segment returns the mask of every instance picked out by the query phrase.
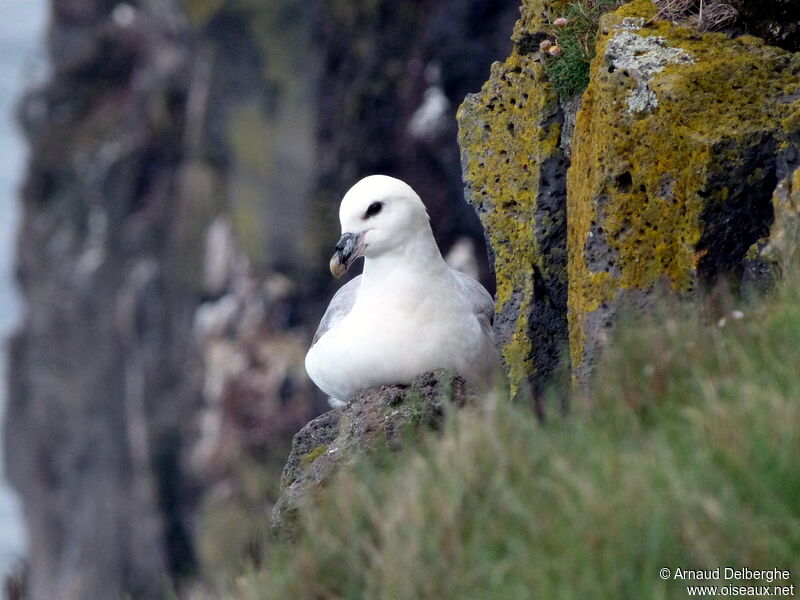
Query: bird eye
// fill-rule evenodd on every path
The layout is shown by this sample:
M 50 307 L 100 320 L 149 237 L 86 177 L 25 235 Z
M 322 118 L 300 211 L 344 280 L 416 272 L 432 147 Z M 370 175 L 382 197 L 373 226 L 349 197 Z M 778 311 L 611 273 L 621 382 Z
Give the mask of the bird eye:
M 377 214 L 382 210 L 383 204 L 382 202 L 373 202 L 368 208 L 364 215 L 363 219 L 367 219 Z

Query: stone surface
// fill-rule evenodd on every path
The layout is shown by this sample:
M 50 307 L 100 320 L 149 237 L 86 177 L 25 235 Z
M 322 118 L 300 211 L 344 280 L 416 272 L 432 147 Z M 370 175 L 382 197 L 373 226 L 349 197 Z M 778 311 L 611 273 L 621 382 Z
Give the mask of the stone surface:
M 311 421 L 294 436 L 291 452 L 283 471 L 281 486 L 282 492 L 272 512 L 273 531 L 281 537 L 292 537 L 298 510 L 312 500 L 316 490 L 325 485 L 338 470 L 353 462 L 357 457 L 401 448 L 404 441 L 421 429 L 439 428 L 450 406 L 460 406 L 467 400 L 467 392 L 462 380 L 444 371 L 436 371 L 419 376 L 411 386 L 384 386 L 363 391 L 344 407 L 332 410 Z
M 775 45 L 794 52 L 800 51 L 800 4 L 795 0 L 725 0 L 737 10 L 740 23 L 749 34 L 757 36 L 763 39 L 769 44 Z
M 623 305 L 645 306 L 648 298 L 657 288 L 688 296 L 700 285 L 711 285 L 721 275 L 740 278 L 748 248 L 767 233 L 773 218 L 771 197 L 786 157 L 797 151 L 798 116 L 800 112 L 800 58 L 748 36 L 731 39 L 722 34 L 700 34 L 695 30 L 652 19 L 656 11 L 650 0 L 638 0 L 601 19 L 597 55 L 591 68 L 591 81 L 577 118 L 568 183 L 569 311 L 571 359 L 578 379 L 585 381 L 607 334 Z M 673 59 L 655 61 L 659 69 L 649 69 L 647 85 L 653 100 L 630 111 L 629 97 L 641 87 L 642 69 L 635 64 L 620 63 L 613 47 L 623 34 Z M 625 19 L 645 18 L 642 29 L 619 28 Z
M 636 33 L 643 25 L 643 19 L 625 22 L 617 27 L 625 30 L 613 35 L 606 45 L 605 52 L 605 62 L 609 65 L 608 69 L 620 69 L 628 73 L 636 82 L 635 88 L 628 92 L 626 99 L 629 112 L 636 113 L 651 111 L 658 106 L 658 98 L 649 85 L 650 80 L 657 74 L 663 71 L 668 64 L 689 64 L 693 62 L 693 57 L 682 49 L 668 46 L 664 38 L 659 36 L 642 36 Z
M 566 302 L 566 190 L 565 175 L 568 163 L 560 140 L 564 116 L 554 91 L 546 79 L 540 53 L 534 51 L 545 36 L 543 32 L 546 21 L 555 13 L 546 3 L 534 1 L 523 3 L 522 15 L 515 28 L 513 53 L 506 61 L 492 65 L 490 78 L 479 93 L 468 95 L 458 112 L 459 134 L 466 198 L 475 207 L 485 229 L 497 282 L 495 329 L 514 395 L 541 392 L 561 362 L 567 337 Z
M 657 8 L 648 0 L 632 1 L 601 20 L 590 85 L 580 102 L 558 102 L 543 71 L 538 44 L 552 33 L 550 23 L 567 8 L 563 1 L 525 1 L 513 35 L 514 49 L 505 63 L 495 64 L 480 94 L 469 95 L 459 111 L 459 139 L 467 198 L 474 205 L 485 228 L 497 277 L 497 315 L 495 327 L 515 394 L 529 383 L 539 391 L 554 373 L 568 341 L 570 360 L 576 380 L 585 381 L 621 310 L 645 310 L 655 293 L 667 292 L 690 297 L 699 286 L 712 286 L 719 276 L 747 280 L 768 267 L 751 259 L 763 248 L 775 248 L 765 240 L 774 216 L 771 199 L 777 181 L 786 180 L 775 192 L 777 198 L 791 187 L 790 175 L 797 160 L 800 87 L 798 83 L 798 57 L 750 36 L 701 33 L 687 21 L 684 27 L 654 18 Z M 779 3 L 764 7 L 759 18 L 778 15 Z M 580 105 L 573 131 L 571 114 Z M 749 253 L 751 245 L 764 238 L 760 246 Z M 756 16 L 745 10 L 744 23 Z
M 787 274 L 792 266 L 796 262 L 798 249 L 800 245 L 800 168 L 796 168 L 791 174 L 779 181 L 773 196 L 773 207 L 775 218 L 768 238 L 760 245 L 755 248 L 759 254 L 760 261 L 775 268 L 779 276 Z

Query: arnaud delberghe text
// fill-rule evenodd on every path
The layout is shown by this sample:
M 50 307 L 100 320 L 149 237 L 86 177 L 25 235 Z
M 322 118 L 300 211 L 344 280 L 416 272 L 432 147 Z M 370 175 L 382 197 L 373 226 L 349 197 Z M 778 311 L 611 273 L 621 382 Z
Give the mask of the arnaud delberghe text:
M 788 580 L 790 576 L 789 570 L 774 569 L 760 570 L 756 569 L 727 567 L 723 568 L 717 567 L 718 568 L 701 570 L 695 569 L 686 569 L 676 568 L 673 574 L 673 579 L 690 580 L 720 580 L 720 579 L 741 581 L 750 580 L 765 581 L 769 583 L 776 581 Z

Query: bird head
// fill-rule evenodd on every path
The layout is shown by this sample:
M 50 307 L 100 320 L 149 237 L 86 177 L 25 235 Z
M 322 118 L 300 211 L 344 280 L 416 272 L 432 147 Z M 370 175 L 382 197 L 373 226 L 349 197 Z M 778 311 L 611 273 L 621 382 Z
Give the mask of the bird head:
M 339 214 L 342 234 L 330 263 L 330 270 L 336 278 L 342 276 L 358 257 L 376 257 L 399 248 L 420 231 L 430 231 L 428 214 L 422 201 L 410 186 L 398 179 L 382 175 L 372 175 L 361 180 L 348 191 L 341 202 Z

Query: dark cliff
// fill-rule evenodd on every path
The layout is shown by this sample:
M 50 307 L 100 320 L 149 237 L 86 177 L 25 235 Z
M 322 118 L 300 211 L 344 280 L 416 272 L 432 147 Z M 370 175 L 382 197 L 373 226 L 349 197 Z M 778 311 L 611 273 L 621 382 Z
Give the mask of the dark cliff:
M 162 593 L 167 576 L 191 569 L 194 557 L 188 528 L 194 490 L 184 467 L 194 423 L 185 416 L 195 414 L 199 400 L 198 362 L 190 342 L 197 279 L 185 259 L 192 254 L 186 227 L 197 217 L 188 191 L 184 146 L 190 58 L 188 32 L 177 2 L 151 2 L 122 10 L 112 2 L 54 2 L 48 52 L 53 71 L 47 84 L 27 97 L 21 115 L 33 152 L 23 192 L 23 219 L 18 248 L 19 281 L 27 303 L 26 320 L 10 346 L 10 388 L 7 426 L 9 475 L 22 496 L 30 534 L 30 597 L 35 598 L 120 598 L 124 593 L 152 597 Z

